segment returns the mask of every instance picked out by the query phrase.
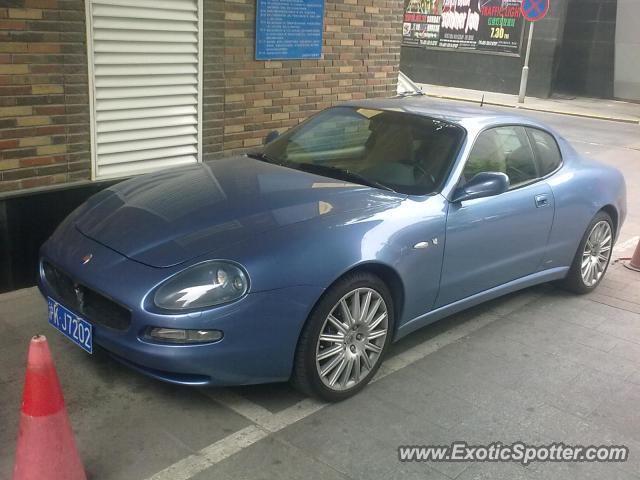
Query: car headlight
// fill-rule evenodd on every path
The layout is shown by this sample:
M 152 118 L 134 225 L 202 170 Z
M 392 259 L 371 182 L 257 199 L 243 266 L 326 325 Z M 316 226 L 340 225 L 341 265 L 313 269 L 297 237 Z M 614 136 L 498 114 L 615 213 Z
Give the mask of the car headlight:
M 233 301 L 241 297 L 247 292 L 248 286 L 247 275 L 240 267 L 228 262 L 220 261 L 208 261 L 189 268 L 165 282 L 155 293 L 154 302 L 157 307 L 168 310 L 189 310 L 214 306 Z

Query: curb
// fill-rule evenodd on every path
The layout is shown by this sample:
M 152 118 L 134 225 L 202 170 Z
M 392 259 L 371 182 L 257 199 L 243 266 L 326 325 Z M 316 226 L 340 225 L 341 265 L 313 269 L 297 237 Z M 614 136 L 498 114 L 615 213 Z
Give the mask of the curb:
M 484 105 L 504 107 L 524 110 L 558 114 L 586 118 L 611 121 L 636 125 L 640 124 L 640 119 L 636 120 L 636 119 L 617 117 L 586 113 L 575 112 L 560 110 L 553 110 L 522 105 L 516 105 L 505 103 L 495 102 L 484 100 Z M 469 102 L 470 103 L 479 104 L 481 100 L 475 100 L 467 98 L 446 95 L 432 94 L 423 91 L 423 94 L 429 97 L 449 100 Z

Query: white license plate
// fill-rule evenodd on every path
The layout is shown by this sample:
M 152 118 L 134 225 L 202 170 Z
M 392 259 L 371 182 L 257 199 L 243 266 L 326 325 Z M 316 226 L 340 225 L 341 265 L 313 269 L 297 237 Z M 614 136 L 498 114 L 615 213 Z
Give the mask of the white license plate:
M 72 341 L 86 351 L 91 354 L 93 353 L 92 336 L 92 325 L 85 320 L 79 317 L 51 298 L 47 297 L 48 307 L 48 322 Z

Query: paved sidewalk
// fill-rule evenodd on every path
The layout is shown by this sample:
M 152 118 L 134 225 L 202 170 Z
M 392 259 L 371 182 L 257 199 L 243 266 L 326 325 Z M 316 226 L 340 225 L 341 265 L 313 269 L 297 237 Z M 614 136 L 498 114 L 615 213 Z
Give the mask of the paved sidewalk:
M 344 480 L 367 479 L 500 480 L 597 479 L 640 480 L 640 418 L 636 412 L 640 395 L 640 275 L 614 263 L 597 293 L 580 297 L 545 284 L 489 302 L 428 327 L 394 345 L 375 382 L 357 397 L 332 406 L 305 399 L 282 384 L 228 389 L 192 389 L 163 384 L 126 369 L 103 355 L 89 356 L 46 326 L 46 306 L 35 288 L 0 295 L 0 344 L 4 369 L 0 370 L 0 479 L 9 479 L 12 466 L 28 336 L 41 331 L 47 334 L 57 364 L 76 438 L 89 478 L 109 480 L 206 480 L 221 479 Z M 399 463 L 396 450 L 399 445 L 444 445 L 463 440 L 472 445 L 520 441 L 537 445 L 563 442 L 568 445 L 626 445 L 631 451 L 626 463 L 589 464 L 541 463 L 527 467 L 506 463 Z M 610 292 L 626 302 L 620 305 Z
M 507 94 L 427 84 L 417 84 L 426 95 L 439 98 L 480 103 L 483 96 L 485 105 L 493 105 L 517 108 L 528 110 L 547 112 L 630 123 L 640 123 L 640 104 L 609 100 L 578 97 L 572 99 L 558 98 L 543 99 L 532 97 L 526 97 L 524 104 L 518 103 L 518 96 Z

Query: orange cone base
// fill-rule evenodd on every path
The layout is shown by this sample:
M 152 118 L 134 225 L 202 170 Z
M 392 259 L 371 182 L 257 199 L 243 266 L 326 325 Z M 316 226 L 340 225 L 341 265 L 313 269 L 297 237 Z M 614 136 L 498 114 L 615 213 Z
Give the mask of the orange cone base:
M 64 409 L 56 413 L 45 417 L 34 417 L 22 413 L 13 480 L 86 480 L 84 470 L 80 459 L 78 455 L 69 420 Z
M 623 265 L 627 268 L 634 271 L 639 272 L 640 272 L 640 240 L 637 245 L 634 253 L 632 257 L 629 262 L 625 262 Z
M 635 266 L 632 261 L 628 261 L 630 262 L 624 262 L 623 265 L 628 269 L 638 272 L 640 272 L 640 266 Z

